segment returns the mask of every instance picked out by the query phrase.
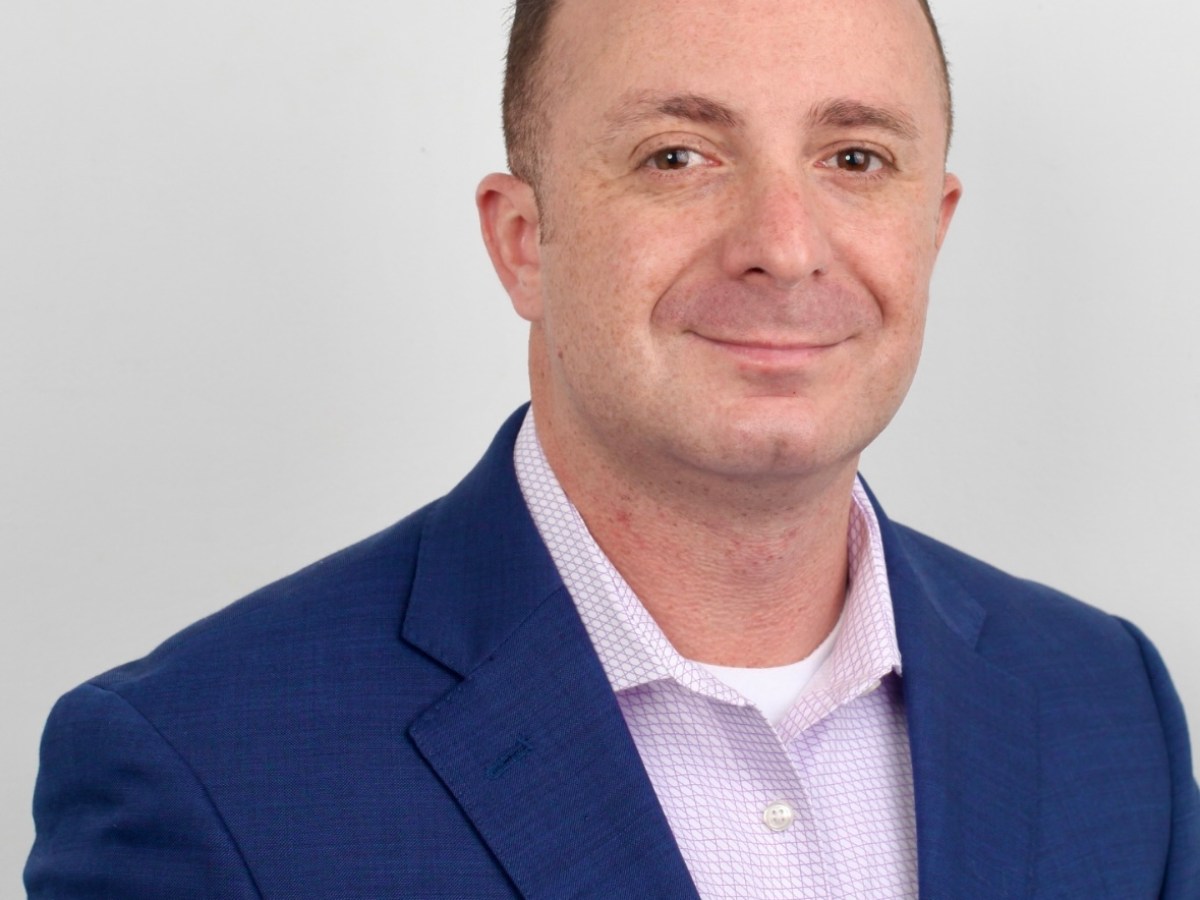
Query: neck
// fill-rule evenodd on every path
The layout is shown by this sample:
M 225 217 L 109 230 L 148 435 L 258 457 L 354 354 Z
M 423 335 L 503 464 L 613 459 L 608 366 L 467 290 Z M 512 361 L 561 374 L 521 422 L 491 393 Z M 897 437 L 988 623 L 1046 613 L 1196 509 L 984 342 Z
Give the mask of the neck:
M 644 460 L 628 468 L 596 451 L 594 442 L 565 440 L 555 422 L 539 409 L 534 422 L 551 468 L 597 542 L 680 653 L 689 659 L 728 666 L 762 667 L 789 664 L 807 657 L 833 629 L 843 607 L 847 580 L 847 539 L 855 463 L 851 460 L 841 471 L 818 478 L 728 483 L 718 479 L 701 483 L 697 477 L 662 477 Z

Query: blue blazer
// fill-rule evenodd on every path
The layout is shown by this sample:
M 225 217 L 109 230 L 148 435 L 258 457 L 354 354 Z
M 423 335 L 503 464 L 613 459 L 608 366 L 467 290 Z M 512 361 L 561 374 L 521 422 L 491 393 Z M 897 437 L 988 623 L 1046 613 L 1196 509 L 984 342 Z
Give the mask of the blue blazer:
M 144 658 L 82 685 L 58 702 L 47 725 L 34 804 L 38 834 L 25 874 L 30 897 L 61 898 L 695 898 L 694 887 L 583 627 L 525 508 L 510 462 L 521 411 L 505 425 L 485 457 L 453 492 L 382 533 L 262 590 L 187 629 Z M 1200 898 L 1200 806 L 1181 707 L 1157 653 L 1134 627 L 1036 584 L 1019 581 L 880 516 L 900 643 L 915 782 L 921 896 L 925 898 Z

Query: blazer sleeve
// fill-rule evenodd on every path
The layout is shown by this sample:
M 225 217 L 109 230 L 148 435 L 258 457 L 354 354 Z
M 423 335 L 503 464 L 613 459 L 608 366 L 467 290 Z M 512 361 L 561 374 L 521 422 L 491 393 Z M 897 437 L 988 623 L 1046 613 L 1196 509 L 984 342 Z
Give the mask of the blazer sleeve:
M 25 883 L 29 898 L 122 898 L 126 900 L 262 897 L 240 852 L 205 789 L 185 761 L 135 708 L 118 694 L 87 683 L 63 697 L 52 711 L 42 739 L 40 769 L 34 795 L 36 839 L 25 869 Z
M 1189 900 L 1200 897 L 1200 795 L 1194 775 L 1189 738 L 1182 704 L 1158 652 L 1141 631 L 1131 623 L 1122 621 L 1139 646 L 1158 708 L 1163 729 L 1169 765 L 1172 789 L 1171 838 L 1161 896 L 1164 900 Z

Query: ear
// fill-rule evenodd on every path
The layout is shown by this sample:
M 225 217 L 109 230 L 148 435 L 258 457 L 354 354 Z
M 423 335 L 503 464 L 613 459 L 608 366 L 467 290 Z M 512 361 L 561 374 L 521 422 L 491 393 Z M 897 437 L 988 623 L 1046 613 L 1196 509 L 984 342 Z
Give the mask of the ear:
M 493 173 L 483 179 L 476 192 L 476 201 L 483 238 L 496 273 L 510 297 L 515 310 L 524 319 L 533 322 L 541 318 L 539 215 L 534 191 L 529 184 L 510 174 Z
M 941 247 L 963 191 L 961 182 L 958 177 L 950 173 L 944 175 L 943 192 L 939 210 L 935 240 L 935 246 L 939 251 Z

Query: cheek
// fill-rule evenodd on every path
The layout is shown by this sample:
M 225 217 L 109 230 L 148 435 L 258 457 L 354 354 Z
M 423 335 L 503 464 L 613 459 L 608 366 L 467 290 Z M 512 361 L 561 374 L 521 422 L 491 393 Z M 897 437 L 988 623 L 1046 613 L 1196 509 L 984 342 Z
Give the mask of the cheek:
M 873 298 L 878 325 L 864 344 L 863 366 L 872 374 L 861 383 L 865 402 L 891 415 L 903 398 L 914 377 L 921 353 L 928 302 L 928 282 L 935 256 L 934 235 L 929 223 L 910 209 L 907 214 L 879 215 L 840 232 L 838 246 L 838 257 L 849 273 Z
M 618 204 L 595 203 L 564 211 L 556 221 L 551 241 L 542 248 L 542 285 L 548 330 L 563 340 L 578 339 L 588 331 L 597 339 L 635 343 L 654 319 L 659 302 L 693 265 L 699 239 L 693 222 L 686 231 L 679 218 L 663 214 L 649 216 L 645 209 L 631 209 Z
M 908 208 L 891 215 L 882 214 L 858 218 L 838 232 L 835 239 L 838 260 L 875 298 L 884 328 L 920 329 L 924 321 L 929 281 L 936 253 L 933 230 L 924 219 Z

